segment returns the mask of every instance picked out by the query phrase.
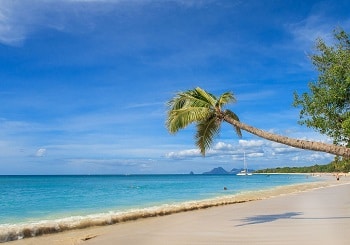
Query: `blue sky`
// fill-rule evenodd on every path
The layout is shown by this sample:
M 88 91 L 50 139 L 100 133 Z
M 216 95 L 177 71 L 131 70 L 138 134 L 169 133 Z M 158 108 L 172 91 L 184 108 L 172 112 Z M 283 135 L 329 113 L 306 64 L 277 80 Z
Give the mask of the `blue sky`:
M 298 125 L 299 110 L 292 107 L 293 91 L 300 93 L 307 91 L 307 83 L 318 77 L 307 55 L 314 51 L 315 38 L 320 37 L 331 43 L 332 31 L 339 26 L 350 32 L 350 2 L 346 0 L 315 1 L 271 0 L 262 1 L 170 0 L 27 0 L 0 0 L 0 174 L 129 174 L 202 172 L 221 166 L 228 170 L 242 167 L 243 152 L 247 153 L 248 166 L 255 169 L 282 166 L 300 166 L 327 163 L 333 159 L 332 155 L 317 152 L 303 151 L 264 140 L 244 132 L 240 140 L 229 125 L 224 125 L 214 145 L 205 158 L 201 157 L 194 144 L 194 126 L 172 135 L 165 129 L 166 111 L 166 102 L 178 92 L 199 86 L 217 95 L 232 90 L 238 102 L 229 106 L 246 123 L 259 128 L 291 137 L 329 142 L 327 138 L 306 127 Z

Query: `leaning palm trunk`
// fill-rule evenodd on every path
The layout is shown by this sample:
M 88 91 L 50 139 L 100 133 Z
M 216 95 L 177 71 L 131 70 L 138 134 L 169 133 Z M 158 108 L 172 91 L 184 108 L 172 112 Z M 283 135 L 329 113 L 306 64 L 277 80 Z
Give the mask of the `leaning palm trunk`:
M 264 138 L 268 140 L 276 142 L 297 148 L 310 150 L 324 152 L 340 156 L 346 157 L 350 157 L 350 148 L 345 147 L 343 146 L 328 144 L 323 143 L 297 139 L 294 139 L 283 136 L 270 133 L 256 128 L 240 122 L 226 115 L 222 113 L 223 120 L 229 123 L 234 126 L 246 131 L 257 136 Z
M 197 128 L 196 143 L 202 154 L 204 156 L 207 149 L 209 149 L 213 142 L 213 138 L 218 134 L 221 123 L 225 121 L 233 125 L 238 136 L 241 137 L 241 129 L 260 137 L 276 142 L 297 148 L 316 151 L 324 152 L 348 158 L 350 157 L 350 148 L 342 146 L 309 141 L 289 138 L 287 137 L 274 134 L 261 130 L 240 122 L 238 116 L 233 112 L 229 110 L 222 111 L 223 106 L 231 102 L 236 102 L 232 92 L 227 92 L 218 97 L 215 96 L 198 87 L 197 88 L 183 92 L 178 93 L 177 96 L 168 102 L 169 107 L 168 116 L 166 124 L 168 129 L 171 133 L 175 133 L 179 130 L 184 128 L 192 123 L 196 123 Z

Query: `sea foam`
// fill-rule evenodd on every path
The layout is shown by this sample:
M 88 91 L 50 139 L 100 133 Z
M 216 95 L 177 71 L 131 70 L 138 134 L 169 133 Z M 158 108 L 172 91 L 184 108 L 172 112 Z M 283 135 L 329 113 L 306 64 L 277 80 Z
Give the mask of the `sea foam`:
M 38 222 L 15 224 L 6 224 L 0 225 L 0 242 L 6 242 L 25 238 L 38 236 L 46 234 L 56 233 L 69 230 L 77 229 L 81 229 L 94 226 L 99 226 L 108 225 L 145 218 L 168 215 L 176 213 L 189 211 L 207 208 L 215 206 L 244 202 L 253 200 L 255 199 L 238 199 L 233 196 L 229 197 L 224 197 L 204 200 L 202 201 L 194 201 L 177 204 L 166 204 L 159 206 L 139 209 L 135 209 L 123 212 L 112 212 L 81 216 L 74 216 L 66 218 L 51 220 L 45 220 Z

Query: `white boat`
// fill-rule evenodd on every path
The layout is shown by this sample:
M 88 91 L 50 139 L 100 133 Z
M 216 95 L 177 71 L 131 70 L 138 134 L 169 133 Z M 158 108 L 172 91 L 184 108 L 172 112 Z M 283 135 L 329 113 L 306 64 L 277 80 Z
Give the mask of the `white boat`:
M 235 175 L 242 176 L 249 176 L 253 174 L 248 172 L 248 171 L 245 155 L 245 151 L 244 154 L 244 169 Z

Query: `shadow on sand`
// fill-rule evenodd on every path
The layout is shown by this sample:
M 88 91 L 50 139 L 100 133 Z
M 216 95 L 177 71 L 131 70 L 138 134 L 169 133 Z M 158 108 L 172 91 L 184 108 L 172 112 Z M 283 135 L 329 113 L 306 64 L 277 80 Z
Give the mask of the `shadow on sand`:
M 256 224 L 271 222 L 281 219 L 289 219 L 293 218 L 302 214 L 301 212 L 288 212 L 286 213 L 280 214 L 262 215 L 258 215 L 245 218 L 241 220 L 243 223 L 236 226 L 242 226 Z

